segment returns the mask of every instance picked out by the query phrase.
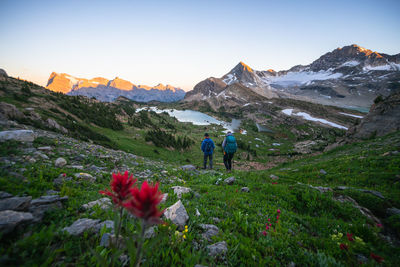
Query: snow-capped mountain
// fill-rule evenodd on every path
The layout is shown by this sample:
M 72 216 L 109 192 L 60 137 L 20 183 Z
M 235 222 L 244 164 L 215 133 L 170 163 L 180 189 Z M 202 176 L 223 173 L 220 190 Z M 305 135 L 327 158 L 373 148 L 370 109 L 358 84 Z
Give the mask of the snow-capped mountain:
M 271 69 L 263 71 L 254 70 L 242 62 L 221 78 L 209 78 L 196 85 L 193 90 L 186 94 L 185 100 L 206 100 L 211 97 L 235 97 L 239 100 L 244 97 L 230 94 L 230 87 L 239 84 L 247 88 L 247 92 L 251 92 L 269 98 L 279 97 L 299 99 L 329 105 L 333 105 L 345 107 L 369 108 L 378 95 L 388 96 L 392 91 L 400 89 L 400 54 L 390 55 L 374 52 L 356 45 L 351 45 L 336 49 L 325 54 L 309 65 L 297 65 L 288 70 L 278 72 Z
M 159 84 L 153 87 L 144 85 L 136 85 L 130 82 L 117 77 L 113 80 L 109 80 L 101 77 L 91 79 L 79 78 L 63 73 L 59 74 L 54 72 L 50 76 L 46 88 L 53 91 L 71 95 L 83 95 L 89 97 L 94 97 L 99 100 L 108 102 L 113 101 L 120 96 L 122 96 L 135 101 L 142 102 L 156 101 L 165 102 L 169 102 L 178 101 L 184 98 L 186 92 L 181 89 L 168 85 Z

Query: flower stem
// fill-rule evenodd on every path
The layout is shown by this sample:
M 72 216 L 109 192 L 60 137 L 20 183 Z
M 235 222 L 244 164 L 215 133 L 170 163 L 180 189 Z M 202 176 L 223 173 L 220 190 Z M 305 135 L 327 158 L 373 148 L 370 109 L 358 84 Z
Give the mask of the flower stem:
M 122 222 L 123 209 L 121 206 L 119 213 L 119 219 L 116 235 L 116 248 L 118 249 L 119 238 L 120 230 L 121 232 Z
M 144 235 L 146 227 L 146 221 L 144 220 L 142 220 L 140 239 L 138 244 L 136 256 L 135 262 L 134 266 L 139 267 L 140 265 L 142 254 L 142 249 L 144 241 Z

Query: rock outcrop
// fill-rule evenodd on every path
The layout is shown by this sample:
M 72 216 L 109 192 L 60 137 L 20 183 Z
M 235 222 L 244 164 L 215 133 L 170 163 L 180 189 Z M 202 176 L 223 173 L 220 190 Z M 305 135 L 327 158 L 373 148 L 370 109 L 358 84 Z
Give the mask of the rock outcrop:
M 32 196 L 20 197 L 14 196 L 6 192 L 0 192 L 0 234 L 6 234 L 10 233 L 20 226 L 30 223 L 35 223 L 40 222 L 43 218 L 44 214 L 48 211 L 56 209 L 61 209 L 63 206 L 62 202 L 66 201 L 69 197 L 61 197 L 57 195 L 50 195 L 42 196 L 36 199 L 32 200 Z
M 382 136 L 392 132 L 399 131 L 400 129 L 400 92 L 395 92 L 397 93 L 392 94 L 381 101 L 373 105 L 369 113 L 363 118 L 359 124 L 354 126 L 349 129 L 348 133 L 348 137 L 353 138 L 360 139 L 364 139 L 373 137 L 378 136 Z
M 2 141 L 13 140 L 23 142 L 33 142 L 35 138 L 34 132 L 31 130 L 11 130 L 9 131 L 1 131 L 0 134 L 0 141 Z

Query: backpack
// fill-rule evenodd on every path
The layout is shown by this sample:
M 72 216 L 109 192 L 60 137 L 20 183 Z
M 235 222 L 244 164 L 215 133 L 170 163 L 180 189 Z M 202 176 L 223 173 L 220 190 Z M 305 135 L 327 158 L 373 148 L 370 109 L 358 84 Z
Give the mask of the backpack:
M 204 152 L 207 153 L 211 153 L 213 152 L 212 143 L 209 139 L 207 142 L 206 140 Z
M 237 145 L 235 137 L 232 135 L 230 135 L 226 137 L 226 144 L 224 149 L 226 153 L 230 153 L 231 154 L 236 152 L 237 150 Z

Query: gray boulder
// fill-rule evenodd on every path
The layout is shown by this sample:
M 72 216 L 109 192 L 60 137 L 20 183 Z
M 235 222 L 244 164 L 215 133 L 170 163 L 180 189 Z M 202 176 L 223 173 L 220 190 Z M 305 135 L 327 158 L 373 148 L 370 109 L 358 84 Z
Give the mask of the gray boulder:
M 90 209 L 97 205 L 98 206 L 102 209 L 104 210 L 110 208 L 112 205 L 111 199 L 106 197 L 100 199 L 93 201 L 92 201 L 86 204 L 82 205 L 82 208 L 86 210 L 89 209 Z
M 107 247 L 109 247 L 111 243 L 111 241 L 113 237 L 110 233 L 104 233 L 101 238 L 100 242 L 100 246 Z
M 223 242 L 220 242 L 207 246 L 209 256 L 215 257 L 216 256 L 221 255 L 225 255 L 227 251 L 228 250 L 227 245 L 225 241 L 221 241 Z
M 86 218 L 81 218 L 83 219 L 79 219 L 72 224 L 71 226 L 63 228 L 63 230 L 68 232 L 70 235 L 74 235 L 76 236 L 80 235 L 86 231 L 93 229 L 99 222 L 99 220 L 95 220 Z
M 101 230 L 105 225 L 106 229 L 110 229 L 112 234 L 113 232 L 114 234 L 114 221 L 109 220 L 105 220 L 107 221 L 104 221 L 95 225 L 93 228 L 96 233 L 100 233 Z
M 29 208 L 32 197 L 28 196 L 29 197 L 12 197 L 4 198 L 0 200 L 0 211 L 8 210 L 21 211 L 27 210 Z
M 54 202 L 56 203 L 45 204 L 36 206 L 32 206 L 29 208 L 29 212 L 33 215 L 34 219 L 33 221 L 36 222 L 40 222 L 43 218 L 46 212 L 53 210 L 60 209 L 63 207 L 62 203 L 60 202 Z
M 0 211 L 0 233 L 5 234 L 12 232 L 18 225 L 31 222 L 33 220 L 33 216 L 31 213 L 23 212 L 18 212 L 10 210 L 3 210 L 5 211 Z
M 246 192 L 246 193 L 250 192 L 250 189 L 247 187 L 242 187 L 241 190 L 241 192 Z
M 53 210 L 64 208 L 62 202 L 67 200 L 69 198 L 67 197 L 61 197 L 57 195 L 49 195 L 47 196 L 42 196 L 38 198 L 31 201 L 31 205 L 29 209 L 29 213 L 30 211 L 34 217 L 34 222 L 38 222 L 42 220 L 46 212 Z
M 0 141 L 5 141 L 12 140 L 24 142 L 33 142 L 35 138 L 34 132 L 31 130 L 11 130 L 9 131 L 1 131 L 0 134 Z
M 61 126 L 54 120 L 50 118 L 48 118 L 46 122 L 49 127 L 52 128 L 56 129 L 60 131 L 65 134 L 69 133 L 68 132 L 68 130 L 62 126 Z
M 55 162 L 55 167 L 60 168 L 64 167 L 67 163 L 67 162 L 64 158 L 60 157 L 61 158 L 57 158 Z
M 219 228 L 217 226 L 210 224 L 200 224 L 199 226 L 205 231 L 202 235 L 203 238 L 210 242 L 211 240 L 212 242 L 212 237 L 217 235 L 219 232 Z
M 2 191 L 0 191 L 0 199 L 9 198 L 13 196 L 12 194 Z
M 92 174 L 84 173 L 76 173 L 75 176 L 76 178 L 84 180 L 91 182 L 97 181 L 96 180 L 96 178 L 91 175 Z
M 231 185 L 236 181 L 235 177 L 231 176 L 233 177 L 230 177 L 224 180 L 224 181 L 227 185 Z
M 31 205 L 34 206 L 44 205 L 53 203 L 63 201 L 69 200 L 67 196 L 61 197 L 57 195 L 48 195 L 46 196 L 42 196 L 38 198 L 31 201 Z
M 180 168 L 185 171 L 191 171 L 196 170 L 196 167 L 193 165 L 183 165 L 185 166 L 181 166 Z
M 389 216 L 398 215 L 400 214 L 400 209 L 394 208 L 388 208 L 386 211 L 386 212 Z
M 185 225 L 189 218 L 188 214 L 184 206 L 181 201 L 180 199 L 179 201 L 174 204 L 165 210 L 164 215 L 167 219 L 169 219 L 176 225 L 177 225 L 179 230 L 183 230 Z
M 182 195 L 183 194 L 191 192 L 191 189 L 186 187 L 178 186 L 173 186 L 172 189 L 173 189 L 175 194 L 177 195 L 178 199 L 180 199 Z
M 8 103 L 2 102 L 0 102 L 0 117 L 4 117 L 7 119 L 14 119 L 23 118 L 24 116 L 24 114 L 17 108 L 13 105 Z
M 50 158 L 45 154 L 39 151 L 37 151 L 33 154 L 37 157 L 39 157 L 46 160 Z
M 147 239 L 154 237 L 156 234 L 155 232 L 156 226 L 152 226 L 154 227 L 150 227 L 145 231 L 144 238 Z

